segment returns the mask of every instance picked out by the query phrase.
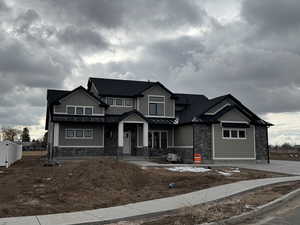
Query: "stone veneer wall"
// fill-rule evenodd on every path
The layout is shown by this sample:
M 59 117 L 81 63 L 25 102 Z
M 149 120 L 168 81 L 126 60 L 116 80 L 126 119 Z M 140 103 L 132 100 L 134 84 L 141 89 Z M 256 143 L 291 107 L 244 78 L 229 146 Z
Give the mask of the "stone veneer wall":
M 193 125 L 194 135 L 194 153 L 199 153 L 202 155 L 202 159 L 205 161 L 213 160 L 212 159 L 212 132 L 211 125 L 209 124 L 195 124 Z
M 90 156 L 100 156 L 104 155 L 104 148 L 89 148 L 79 147 L 81 148 L 75 147 L 70 147 L 66 148 L 62 147 L 55 147 L 53 157 L 71 157 Z
M 255 140 L 256 156 L 256 160 L 267 160 L 268 156 L 268 152 L 267 148 L 268 146 L 267 131 L 267 127 L 260 126 L 256 126 L 255 129 Z

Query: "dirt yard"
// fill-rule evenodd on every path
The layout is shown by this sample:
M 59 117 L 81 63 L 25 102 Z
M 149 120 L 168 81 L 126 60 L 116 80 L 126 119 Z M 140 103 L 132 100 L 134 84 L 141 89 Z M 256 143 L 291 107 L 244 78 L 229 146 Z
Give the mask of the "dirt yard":
M 8 169 L 0 168 L 0 217 L 33 215 L 66 212 L 114 206 L 135 202 L 165 197 L 185 193 L 210 187 L 242 180 L 263 178 L 280 176 L 282 175 L 272 173 L 242 169 L 238 172 L 230 172 L 233 168 L 225 168 L 213 169 L 207 172 L 200 173 L 186 172 L 173 172 L 162 168 L 142 169 L 134 165 L 128 163 L 107 158 L 103 158 L 84 160 L 73 160 L 67 161 L 59 166 L 53 167 L 43 167 L 44 162 L 37 157 L 24 157 L 23 160 L 19 161 Z M 176 188 L 169 188 L 169 183 L 176 183 Z
M 226 219 L 236 215 L 251 211 L 257 207 L 265 204 L 280 197 L 285 194 L 294 190 L 300 188 L 300 181 L 290 182 L 271 185 L 258 189 L 254 191 L 247 192 L 233 197 L 227 198 L 221 201 L 208 203 L 193 207 L 187 207 L 183 209 L 175 211 L 173 213 L 154 218 L 150 218 L 141 220 L 129 221 L 122 221 L 118 223 L 114 223 L 114 225 L 162 225 L 160 224 L 169 225 L 182 225 L 180 224 L 188 225 L 192 225 L 205 223 L 210 222 L 214 222 Z
M 270 155 L 270 159 L 273 160 L 285 160 L 300 161 L 300 152 L 271 152 Z

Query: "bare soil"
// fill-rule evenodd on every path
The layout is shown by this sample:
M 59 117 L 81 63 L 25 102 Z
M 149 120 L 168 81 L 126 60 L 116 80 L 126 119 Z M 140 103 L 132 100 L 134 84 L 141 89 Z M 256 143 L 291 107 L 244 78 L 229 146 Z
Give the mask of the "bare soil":
M 296 161 L 300 161 L 300 152 L 271 152 L 270 155 L 270 159 L 273 160 L 287 160 Z
M 214 222 L 226 219 L 252 210 L 259 206 L 263 205 L 276 199 L 287 193 L 299 188 L 300 188 L 300 181 L 294 182 L 289 182 L 271 185 L 248 192 L 216 202 L 212 202 L 193 207 L 187 207 L 183 209 L 175 211 L 175 212 L 158 217 L 150 219 L 138 220 L 127 222 L 129 221 L 122 221 L 115 224 L 122 225 L 162 225 L 160 224 L 169 225 L 191 225 L 200 224 L 208 222 Z
M 0 168 L 0 217 L 21 216 L 68 212 L 114 206 L 181 194 L 223 184 L 230 183 L 242 180 L 282 176 L 280 174 L 244 169 L 240 169 L 240 173 L 233 173 L 232 176 L 223 176 L 217 172 L 221 170 L 225 172 L 231 168 L 225 168 L 213 169 L 209 172 L 201 173 L 184 172 L 182 173 L 169 171 L 163 168 L 142 169 L 139 167 L 122 161 L 118 161 L 108 158 L 102 158 L 83 160 L 73 160 L 65 161 L 61 166 L 51 167 L 43 167 L 44 162 L 38 157 L 25 157 L 20 161 L 8 168 Z M 176 183 L 176 188 L 169 189 L 169 183 Z

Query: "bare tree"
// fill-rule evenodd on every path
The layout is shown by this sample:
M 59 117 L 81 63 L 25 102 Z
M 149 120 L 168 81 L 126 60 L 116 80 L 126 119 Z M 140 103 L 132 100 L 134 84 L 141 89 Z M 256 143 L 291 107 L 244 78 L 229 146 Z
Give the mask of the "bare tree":
M 3 138 L 5 140 L 14 141 L 16 136 L 21 133 L 21 131 L 17 129 L 9 127 L 4 127 L 2 128 Z

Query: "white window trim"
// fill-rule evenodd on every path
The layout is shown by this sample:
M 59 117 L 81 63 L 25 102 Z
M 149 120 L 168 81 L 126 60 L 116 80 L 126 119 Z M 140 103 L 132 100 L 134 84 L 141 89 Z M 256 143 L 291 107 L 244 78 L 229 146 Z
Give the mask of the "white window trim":
M 159 134 L 160 143 L 159 144 L 160 146 L 159 147 L 161 150 L 161 133 L 165 132 L 166 133 L 167 143 L 167 148 L 169 148 L 172 146 L 169 146 L 169 142 L 168 138 L 169 140 L 168 134 L 168 130 L 149 130 L 148 132 L 148 136 L 150 132 L 152 134 L 152 138 L 151 142 L 152 140 L 152 145 L 151 149 L 155 149 L 153 148 L 154 144 L 154 140 L 153 136 L 154 137 L 153 133 L 156 132 L 160 133 Z
M 85 129 L 81 128 L 65 128 L 65 139 L 93 139 L 94 135 L 94 129 L 90 128 Z M 92 136 L 90 137 L 85 137 L 85 130 L 91 130 L 92 132 Z M 68 130 L 72 130 L 74 131 L 74 135 L 73 137 L 69 137 L 66 135 L 68 131 Z M 81 137 L 76 137 L 76 131 L 78 130 L 82 130 L 83 134 L 83 136 Z
M 246 128 L 222 128 L 222 139 L 231 140 L 243 140 L 247 139 L 247 135 Z M 236 138 L 231 136 L 231 131 L 237 131 L 237 136 Z M 224 130 L 229 130 L 229 137 L 224 137 Z M 239 131 L 244 131 L 245 133 L 245 137 L 239 137 Z
M 66 114 L 69 115 L 77 115 L 88 116 L 95 115 L 94 110 L 94 106 L 78 105 L 66 105 Z M 68 107 L 74 107 L 75 109 L 75 114 L 68 114 Z M 85 108 L 92 108 L 92 113 L 91 115 L 85 114 Z M 83 108 L 83 114 L 77 114 L 76 111 L 77 108 Z
M 106 97 L 105 96 L 106 100 L 105 102 L 111 107 L 117 107 L 128 108 L 132 108 L 134 107 L 134 103 L 132 98 L 128 98 L 116 97 Z M 121 99 L 122 101 L 122 105 L 116 105 L 116 99 Z M 113 100 L 113 104 L 111 105 L 108 104 L 107 100 L 108 98 L 112 98 Z M 131 100 L 131 105 L 129 106 L 126 105 L 126 101 L 127 99 L 131 99 L 132 101 Z
M 54 107 L 54 114 L 72 115 L 88 116 L 104 116 L 104 113 L 94 113 L 94 106 L 78 105 L 66 105 L 65 110 L 65 112 L 57 112 L 56 109 L 55 105 Z M 76 107 L 83 107 L 84 109 L 83 114 L 84 112 L 84 114 L 80 115 L 82 114 L 76 114 Z M 75 114 L 68 114 L 67 109 L 67 107 L 75 107 Z M 85 114 L 85 109 L 86 108 L 92 108 L 92 113 L 91 115 Z
M 147 117 L 163 117 L 167 118 L 166 117 L 165 113 L 166 109 L 165 110 L 166 106 L 165 96 L 161 95 L 148 95 L 148 110 Z M 164 108 L 163 106 L 164 110 L 163 115 L 151 115 L 150 112 L 150 103 L 157 103 L 164 104 Z M 165 100 L 163 102 L 157 101 L 150 101 L 150 97 L 161 97 Z

